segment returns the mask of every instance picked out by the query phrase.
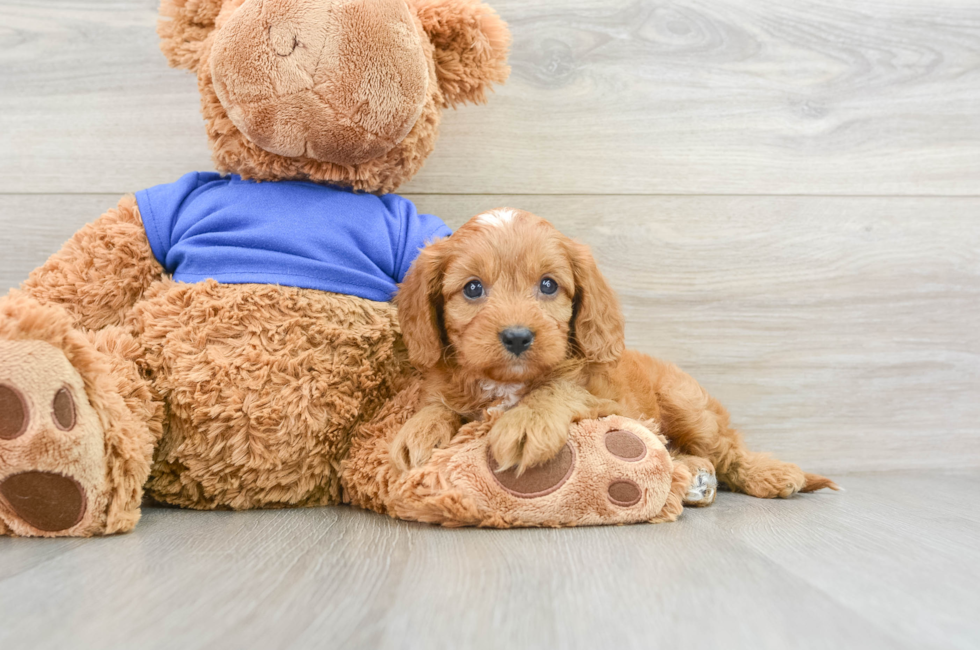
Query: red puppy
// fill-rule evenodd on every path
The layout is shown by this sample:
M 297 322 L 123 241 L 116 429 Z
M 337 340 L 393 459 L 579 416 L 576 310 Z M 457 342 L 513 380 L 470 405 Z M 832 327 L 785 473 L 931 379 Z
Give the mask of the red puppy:
M 692 378 L 673 365 L 624 348 L 624 319 L 616 296 L 599 271 L 587 247 L 568 238 L 543 219 L 521 210 L 499 209 L 476 216 L 451 236 L 425 248 L 408 274 L 397 297 L 400 323 L 411 360 L 425 375 L 423 408 L 404 425 L 392 443 L 393 460 L 403 469 L 426 462 L 433 448 L 446 444 L 465 421 L 481 418 L 486 409 L 504 410 L 489 433 L 491 449 L 501 468 L 516 467 L 521 471 L 551 458 L 565 443 L 571 422 L 615 413 L 637 419 L 656 418 L 669 441 L 676 462 L 686 463 L 702 487 L 716 475 L 732 489 L 759 497 L 783 497 L 836 485 L 827 478 L 803 472 L 799 467 L 747 449 L 740 434 L 730 426 L 728 412 Z M 707 499 L 692 497 L 690 502 L 706 506 L 713 498 Z

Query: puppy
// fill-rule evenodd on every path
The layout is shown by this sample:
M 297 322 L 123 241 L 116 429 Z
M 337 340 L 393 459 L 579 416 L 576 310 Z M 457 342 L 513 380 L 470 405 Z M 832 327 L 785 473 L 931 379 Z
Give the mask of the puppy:
M 402 332 L 412 363 L 424 373 L 423 406 L 401 429 L 391 444 L 392 459 L 402 470 L 425 463 L 434 448 L 447 444 L 463 423 L 497 412 L 488 436 L 490 448 L 501 469 L 516 467 L 518 472 L 550 459 L 566 443 L 569 426 L 574 421 L 614 414 L 659 421 L 675 461 L 687 464 L 695 477 L 716 474 L 730 489 L 765 498 L 780 497 L 837 485 L 823 477 L 804 473 L 799 467 L 747 449 L 740 434 L 730 426 L 728 412 L 695 381 L 674 365 L 624 348 L 624 319 L 616 295 L 598 269 L 589 249 L 565 236 L 545 220 L 522 210 L 498 209 L 474 217 L 450 237 L 427 246 L 414 263 L 396 297 Z

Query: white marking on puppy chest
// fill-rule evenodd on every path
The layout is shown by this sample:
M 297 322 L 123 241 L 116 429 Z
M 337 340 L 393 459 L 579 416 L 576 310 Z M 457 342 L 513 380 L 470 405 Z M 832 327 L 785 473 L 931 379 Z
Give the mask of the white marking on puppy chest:
M 495 209 L 477 216 L 477 222 L 485 225 L 501 227 L 511 223 L 517 215 L 515 211 L 508 209 Z
M 520 398 L 518 394 L 525 386 L 521 383 L 505 383 L 488 380 L 484 380 L 480 382 L 480 387 L 484 393 L 484 398 L 488 401 L 502 400 L 500 403 L 487 410 L 491 411 L 503 411 L 511 408 L 517 404 Z

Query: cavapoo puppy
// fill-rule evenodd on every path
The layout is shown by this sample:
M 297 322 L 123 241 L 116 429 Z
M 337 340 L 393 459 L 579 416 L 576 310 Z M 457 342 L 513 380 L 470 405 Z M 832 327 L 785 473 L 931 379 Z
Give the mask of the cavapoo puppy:
M 624 348 L 624 319 L 616 295 L 598 269 L 589 249 L 565 236 L 543 219 L 521 210 L 497 209 L 474 217 L 451 236 L 425 247 L 409 272 L 396 298 L 402 331 L 412 363 L 425 374 L 423 407 L 401 428 L 390 446 L 393 460 L 402 470 L 425 463 L 434 448 L 447 444 L 463 423 L 500 412 L 488 435 L 491 450 L 501 469 L 516 467 L 519 472 L 552 458 L 564 445 L 571 422 L 614 414 L 640 419 L 657 419 L 675 460 L 689 466 L 696 481 L 714 481 L 714 474 L 731 489 L 762 498 L 782 497 L 837 485 L 823 477 L 806 473 L 796 466 L 747 449 L 740 434 L 730 426 L 728 412 L 695 381 L 674 365 Z

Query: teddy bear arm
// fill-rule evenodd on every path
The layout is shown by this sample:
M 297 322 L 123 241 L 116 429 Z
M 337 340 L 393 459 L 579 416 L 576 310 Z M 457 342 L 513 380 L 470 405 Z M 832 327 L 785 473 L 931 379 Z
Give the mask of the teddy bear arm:
M 108 326 L 122 324 L 128 312 L 153 282 L 162 278 L 165 271 L 154 256 L 146 235 L 135 198 L 131 195 L 121 198 L 115 209 L 111 209 L 93 222 L 83 227 L 41 266 L 34 270 L 22 287 L 23 292 L 41 303 L 59 305 L 69 313 L 75 326 L 90 330 L 98 330 Z

